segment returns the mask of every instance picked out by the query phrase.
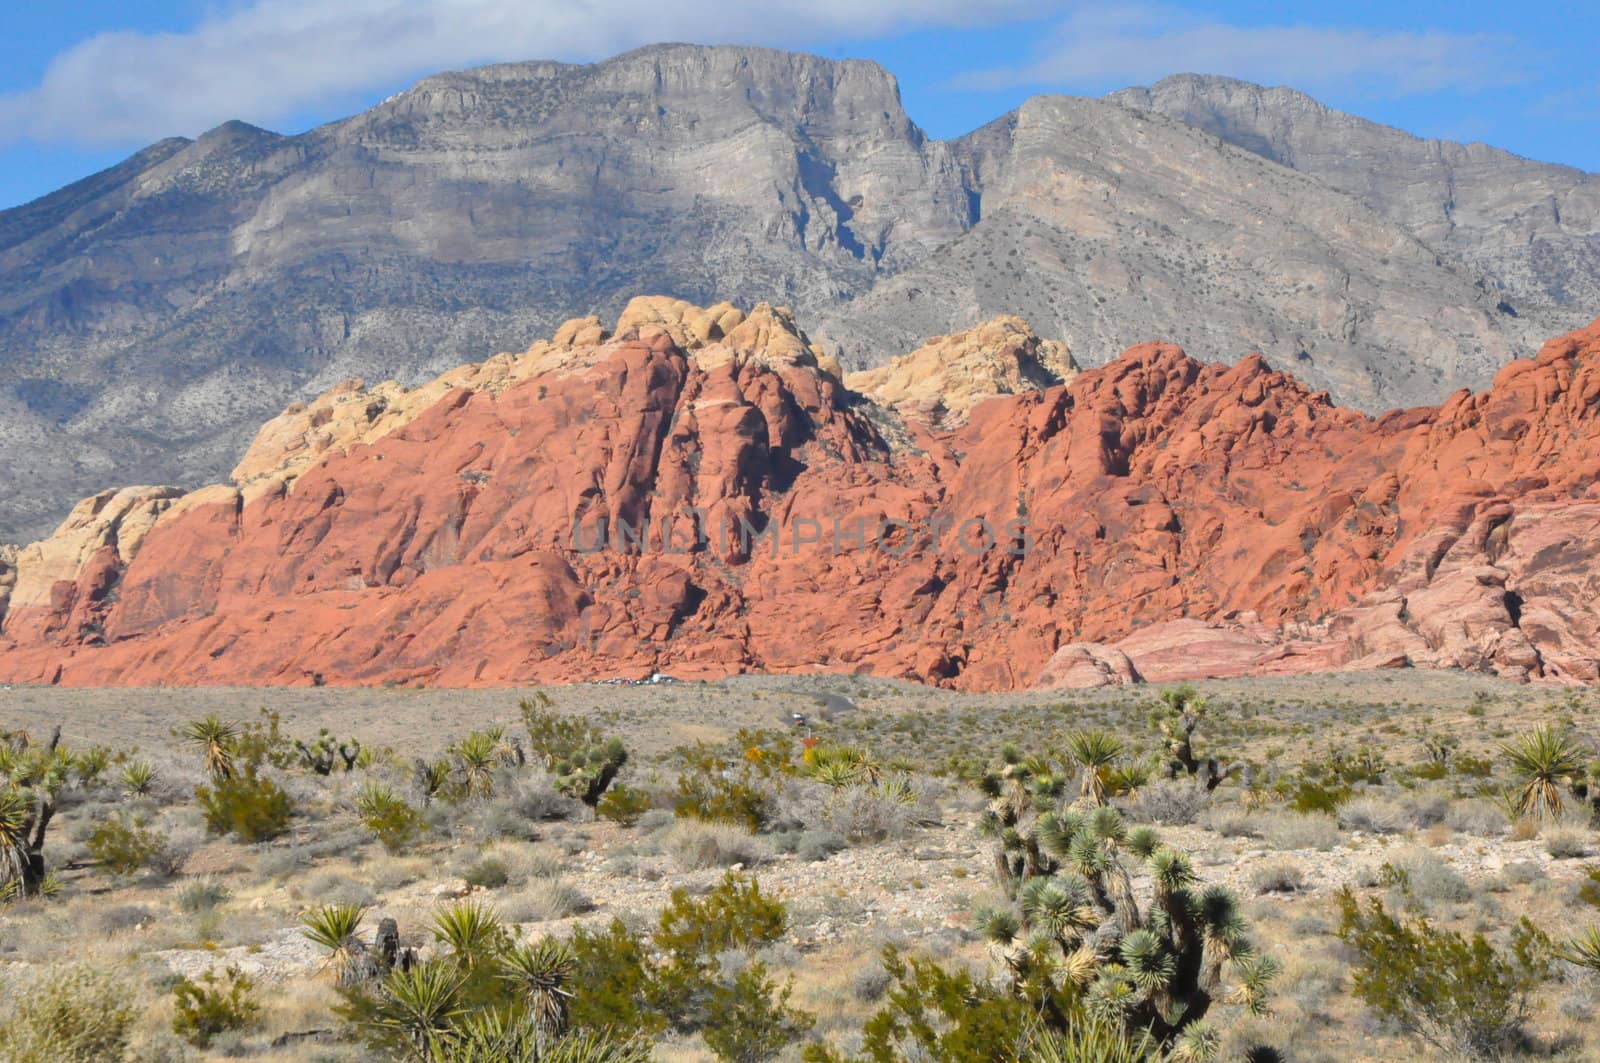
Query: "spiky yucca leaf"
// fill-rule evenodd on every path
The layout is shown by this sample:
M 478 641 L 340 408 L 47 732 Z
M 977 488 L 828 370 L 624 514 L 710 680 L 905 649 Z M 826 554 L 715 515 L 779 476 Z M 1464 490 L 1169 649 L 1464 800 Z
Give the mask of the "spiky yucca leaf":
M 1275 958 L 1262 954 L 1249 953 L 1235 956 L 1232 968 L 1239 982 L 1226 998 L 1226 1003 L 1246 1007 L 1252 1014 L 1265 1014 L 1271 983 L 1281 971 L 1281 965 Z
M 364 949 L 358 937 L 359 928 L 367 910 L 366 906 L 344 903 L 335 903 L 314 908 L 302 916 L 302 933 L 307 939 L 330 951 L 327 965 L 335 971 L 341 985 L 350 985 L 360 981 L 364 974 L 360 967 L 359 958 Z
M 1016 1063 L 1144 1063 L 1157 1057 L 1157 1046 L 1145 1032 L 1132 1037 L 1118 1025 L 1091 1021 L 1073 1023 L 1063 1032 L 1041 1030 L 1030 1038 L 1024 1049 L 1013 1057 Z
M 458 998 L 463 979 L 453 965 L 435 960 L 408 968 L 395 968 L 383 981 L 372 1021 L 374 1025 L 400 1033 L 426 1058 L 429 1047 L 451 1032 L 452 1024 L 463 1012 Z
M 1192 1024 L 1184 1030 L 1167 1058 L 1172 1063 L 1211 1063 L 1219 1058 L 1222 1045 L 1221 1034 L 1207 1022 L 1201 1021 Z
M 1161 845 L 1159 834 L 1152 828 L 1148 826 L 1139 826 L 1128 832 L 1125 845 L 1129 852 L 1139 859 L 1146 859 Z
M 26 793 L 13 787 L 0 788 L 0 888 L 13 887 L 19 892 L 29 858 L 29 844 L 27 833 L 32 820 L 32 803 Z
M 1165 942 L 1156 934 L 1148 929 L 1138 929 L 1127 935 L 1121 943 L 1119 951 L 1129 977 L 1140 991 L 1146 994 L 1152 993 L 1167 985 L 1175 974 L 1176 966 L 1174 958 L 1167 950 Z
M 1558 951 L 1558 955 L 1569 962 L 1600 973 L 1600 925 L 1591 925 L 1581 934 L 1570 941 Z
M 552 1037 L 566 1029 L 568 1002 L 573 994 L 566 987 L 574 972 L 576 961 L 573 953 L 566 943 L 546 938 L 534 945 L 522 945 L 509 949 L 501 958 L 501 977 L 512 984 L 528 1013 L 534 1026 L 543 1036 Z
M 473 969 L 489 961 L 501 953 L 506 941 L 505 931 L 495 911 L 478 902 L 469 900 L 460 902 L 436 914 L 434 918 L 433 934 L 436 940 L 448 946 L 456 962 L 464 969 Z
M 133 760 L 123 765 L 120 775 L 120 782 L 125 792 L 131 796 L 144 796 L 150 794 L 154 787 L 156 774 L 154 768 L 147 762 L 140 760 Z
M 1574 736 L 1567 730 L 1545 725 L 1500 746 L 1502 753 L 1508 761 L 1522 788 L 1514 797 L 1514 811 L 1519 816 L 1531 816 L 1537 819 L 1553 819 L 1559 817 L 1563 808 L 1561 786 L 1570 784 L 1582 765 L 1584 751 Z
M 974 913 L 974 927 L 983 938 L 996 945 L 1008 946 L 1016 941 L 1022 930 L 1021 921 L 1017 915 L 1009 909 L 983 908 Z
M 1079 798 L 1097 806 L 1106 804 L 1105 770 L 1121 755 L 1123 747 L 1115 737 L 1104 731 L 1079 731 L 1069 735 L 1066 740 L 1067 750 L 1072 759 L 1083 768 L 1084 774 Z
M 201 750 L 207 772 L 216 780 L 232 779 L 234 773 L 233 758 L 233 747 L 239 735 L 238 730 L 233 724 L 225 722 L 213 713 L 202 720 L 191 722 L 180 733 Z

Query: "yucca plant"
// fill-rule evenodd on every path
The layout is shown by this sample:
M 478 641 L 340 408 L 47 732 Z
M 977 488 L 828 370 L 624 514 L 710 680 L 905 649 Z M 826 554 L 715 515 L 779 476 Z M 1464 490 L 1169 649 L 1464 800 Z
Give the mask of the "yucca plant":
M 571 993 L 566 987 L 574 972 L 576 962 L 573 952 L 565 943 L 546 938 L 534 945 L 523 945 L 508 949 L 501 958 L 501 977 L 510 984 L 527 1012 L 534 1027 L 543 1038 L 553 1038 L 565 1030 Z
M 8 786 L 0 790 L 0 891 L 9 890 L 19 892 L 28 875 L 30 864 L 29 831 L 32 821 L 33 806 L 27 795 L 14 787 Z
M 492 793 L 494 785 L 494 771 L 501 761 L 501 738 L 491 731 L 478 731 L 470 734 L 455 744 L 453 752 L 461 773 L 463 790 L 469 796 L 485 796 Z
M 1123 752 L 1123 747 L 1115 737 L 1104 731 L 1079 731 L 1068 735 L 1066 742 L 1068 754 L 1084 771 L 1079 798 L 1096 806 L 1104 805 L 1106 800 L 1106 774 L 1111 766 Z
M 364 980 L 372 971 L 365 946 L 358 937 L 359 928 L 367 910 L 365 906 L 343 903 L 319 906 L 302 916 L 303 933 L 306 938 L 329 951 L 327 966 L 333 969 L 340 985 L 354 985 Z
M 451 963 L 437 960 L 409 967 L 394 969 L 383 979 L 370 1023 L 398 1035 L 410 1049 L 411 1058 L 422 1063 L 436 1063 L 442 1043 L 452 1033 L 452 1023 L 465 1012 L 458 996 L 464 978 Z
M 1591 925 L 1581 934 L 1567 943 L 1557 951 L 1557 955 L 1568 962 L 1600 973 L 1600 925 Z
M 230 780 L 234 776 L 233 747 L 239 735 L 237 727 L 218 718 L 214 713 L 202 720 L 190 722 L 180 734 L 200 750 L 204 760 L 206 770 L 215 782 Z
M 1066 1031 L 1040 1030 L 1032 1036 L 1022 1050 L 1013 1056 L 1015 1063 L 1146 1063 L 1158 1058 L 1158 1048 L 1146 1033 L 1130 1035 L 1119 1025 L 1085 1020 L 1071 1023 Z
M 497 915 L 486 906 L 474 901 L 462 901 L 436 914 L 434 918 L 433 934 L 436 940 L 448 946 L 454 961 L 463 971 L 469 972 L 487 964 L 503 952 L 507 942 L 507 935 Z
M 120 775 L 120 782 L 125 793 L 130 796 L 147 796 L 153 791 L 156 775 L 154 768 L 147 762 L 140 760 L 132 760 L 123 765 Z
M 1563 810 L 1562 786 L 1571 784 L 1583 762 L 1584 750 L 1569 731 L 1549 725 L 1544 725 L 1501 746 L 1502 753 L 1509 762 L 1521 788 L 1513 796 L 1513 809 L 1518 817 L 1530 816 L 1540 820 L 1558 818 Z

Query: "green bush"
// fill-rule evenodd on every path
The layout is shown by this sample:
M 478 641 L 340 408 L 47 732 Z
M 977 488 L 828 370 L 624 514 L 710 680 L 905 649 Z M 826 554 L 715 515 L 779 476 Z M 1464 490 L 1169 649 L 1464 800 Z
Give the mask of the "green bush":
M 684 889 L 675 891 L 654 932 L 646 939 L 615 919 L 603 933 L 579 929 L 571 940 L 575 981 L 591 990 L 572 1001 L 571 1024 L 576 1029 L 613 1029 L 626 1033 L 657 1034 L 670 1027 L 683 1035 L 699 1031 L 719 1059 L 733 1061 L 767 1060 L 810 1029 L 814 1018 L 789 1006 L 790 987 L 777 985 L 760 962 L 752 960 L 731 972 L 723 969 L 724 957 L 731 952 L 750 954 L 781 939 L 788 925 L 783 903 L 762 894 L 756 881 L 731 874 L 703 898 L 690 897 Z
M 622 784 L 614 784 L 596 804 L 597 815 L 626 827 L 633 827 L 644 814 L 652 808 L 652 802 L 648 794 Z
M 231 834 L 248 844 L 270 840 L 286 832 L 293 812 L 293 802 L 282 788 L 251 766 L 231 777 L 217 779 L 211 787 L 202 786 L 197 789 L 197 795 L 208 829 L 215 834 Z
M 373 834 L 385 851 L 393 855 L 407 851 L 424 833 L 425 821 L 421 813 L 400 797 L 390 788 L 379 783 L 369 781 L 356 793 L 355 804 L 357 814 L 363 826 Z
M 148 827 L 143 819 L 123 813 L 101 821 L 90 833 L 85 843 L 90 855 L 110 874 L 126 876 L 148 869 L 167 876 L 176 873 L 182 857 L 174 852 L 164 836 Z
M 471 886 L 482 889 L 498 889 L 508 884 L 511 878 L 510 870 L 504 860 L 494 857 L 487 857 L 472 865 L 463 875 L 463 880 Z
M 171 1029 L 194 1047 L 207 1048 L 220 1033 L 252 1027 L 259 1017 L 261 1006 L 253 997 L 254 981 L 234 967 L 222 972 L 211 971 L 197 979 L 180 977 L 172 989 L 176 1006 Z
M 740 970 L 730 980 L 713 985 L 709 995 L 703 1039 L 719 1059 L 733 1063 L 756 1063 L 773 1058 L 811 1029 L 815 1018 L 788 1006 L 792 990 L 790 985 L 779 986 L 768 977 L 765 965 L 757 961 Z
M 1431 925 L 1424 917 L 1406 923 L 1387 912 L 1381 902 L 1372 899 L 1364 909 L 1347 887 L 1338 898 L 1341 916 L 1338 936 L 1354 951 L 1353 990 L 1375 1013 L 1445 1054 L 1496 1060 L 1525 1041 L 1524 1025 L 1530 1013 L 1530 995 L 1550 975 L 1552 950 L 1548 937 L 1524 917 L 1512 931 L 1507 950 L 1496 949 L 1479 933 L 1469 938 Z
M 8 1005 L 0 1019 L 0 1058 L 9 1063 L 97 1063 L 125 1058 L 139 1010 L 135 987 L 112 975 L 82 966 L 56 968 L 37 976 L 6 985 Z
M 752 744 L 736 762 L 714 747 L 702 743 L 683 752 L 684 766 L 677 779 L 673 809 L 676 816 L 707 821 L 742 824 L 752 831 L 759 831 L 769 823 L 774 811 L 774 779 L 783 769 L 784 761 L 781 755 L 768 752 Z
M 892 981 L 883 1006 L 863 1027 L 862 1059 L 875 1063 L 897 1063 L 911 1059 L 937 1060 L 941 1063 L 1012 1063 L 1019 1058 L 1024 1032 L 1033 1027 L 1036 1018 L 1029 1004 L 993 982 L 977 979 L 966 969 L 949 970 L 930 960 L 903 957 L 893 946 L 883 951 L 882 965 Z M 809 1063 L 844 1063 L 845 1057 L 820 1044 L 807 1047 L 804 1058 Z

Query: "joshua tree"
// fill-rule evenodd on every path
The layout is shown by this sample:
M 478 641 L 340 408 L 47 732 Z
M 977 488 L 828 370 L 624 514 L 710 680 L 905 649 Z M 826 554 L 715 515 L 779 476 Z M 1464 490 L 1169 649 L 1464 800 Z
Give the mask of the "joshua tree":
M 155 771 L 149 763 L 139 760 L 132 760 L 123 766 L 120 776 L 120 782 L 125 792 L 130 796 L 147 796 L 153 791 L 155 780 Z
M 1511 800 L 1516 816 L 1531 816 L 1537 819 L 1558 818 L 1564 808 L 1560 786 L 1571 784 L 1582 764 L 1583 750 L 1570 732 L 1546 725 L 1501 746 L 1502 753 L 1508 759 L 1521 787 Z
M 1038 817 L 1038 844 L 1056 867 L 1023 880 L 1013 906 L 978 913 L 977 924 L 1010 969 L 1013 989 L 1054 1030 L 1067 1031 L 1080 1013 L 1133 1034 L 1148 1033 L 1173 1059 L 1210 1059 L 1215 1034 L 1202 1021 L 1215 1002 L 1224 1001 L 1261 1011 L 1278 964 L 1254 951 L 1235 897 L 1224 888 L 1199 886 L 1186 854 L 1163 846 L 1149 828 L 1128 831 L 1116 810 L 1101 807 L 1088 814 L 1055 810 Z M 1123 859 L 1125 855 L 1143 862 L 1150 878 L 1148 902 L 1139 904 Z M 1223 986 L 1225 970 L 1233 976 L 1233 988 Z
M 310 744 L 298 739 L 292 743 L 306 766 L 317 775 L 331 775 L 337 763 L 347 772 L 354 770 L 362 752 L 362 745 L 358 739 L 339 740 L 324 727 Z
M 1024 757 L 1017 747 L 1008 744 L 1001 752 L 1001 765 L 981 775 L 978 781 L 979 789 L 991 799 L 980 823 L 980 828 L 998 839 L 995 856 L 997 879 L 1008 892 L 1013 892 L 1017 883 L 1024 878 L 1053 870 L 1054 862 L 1040 848 L 1036 828 L 1039 815 L 1059 802 L 1067 781 L 1048 762 L 1036 757 Z
M 1208 790 L 1213 790 L 1231 775 L 1246 768 L 1243 762 L 1235 762 L 1224 768 L 1216 757 L 1198 758 L 1194 751 L 1194 733 L 1207 716 L 1209 708 L 1207 700 L 1189 683 L 1161 691 L 1154 716 L 1169 755 L 1167 766 L 1168 777 L 1174 779 L 1182 775 L 1201 778 Z
M 230 780 L 234 776 L 233 747 L 239 735 L 237 727 L 218 718 L 214 713 L 202 720 L 190 722 L 180 734 L 201 750 L 206 769 L 215 782 Z
M 91 786 L 105 765 L 98 756 L 76 757 L 60 746 L 60 727 L 56 728 L 47 744 L 35 745 L 26 734 L 12 734 L 0 748 L 0 898 L 10 895 L 32 896 L 47 891 L 49 883 L 44 855 L 47 832 L 68 789 Z
M 1106 800 L 1105 778 L 1108 770 L 1122 753 L 1122 745 L 1111 735 L 1102 731 L 1079 731 L 1067 737 L 1067 749 L 1070 756 L 1084 771 L 1080 789 L 1080 799 L 1096 806 L 1104 805 Z

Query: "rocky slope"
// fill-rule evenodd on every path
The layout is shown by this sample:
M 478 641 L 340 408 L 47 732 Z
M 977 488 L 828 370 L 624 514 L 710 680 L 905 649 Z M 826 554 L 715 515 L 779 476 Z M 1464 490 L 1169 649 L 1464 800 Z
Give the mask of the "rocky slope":
M 193 140 L 164 140 L 109 170 L 0 216 L 0 541 L 43 535 L 79 496 L 114 482 L 200 483 L 223 476 L 262 419 L 354 376 L 416 384 L 487 350 L 517 350 L 573 315 L 615 316 L 634 292 L 655 289 L 697 302 L 780 300 L 814 323 L 819 344 L 853 370 L 876 367 L 924 338 L 1017 313 L 1094 365 L 1153 335 L 1212 355 L 1257 349 L 1343 401 L 1374 411 L 1482 384 L 1515 352 L 1586 321 L 1600 278 L 1592 237 L 1593 177 L 1498 155 L 1478 166 L 1479 149 L 1430 144 L 1439 166 L 1393 148 L 1395 134 L 1267 92 L 1254 111 L 1272 135 L 1245 136 L 1240 118 L 1128 95 L 1109 100 L 1040 99 L 955 142 L 932 141 L 904 113 L 893 77 L 876 65 L 753 49 L 670 45 L 584 67 L 535 61 L 435 76 L 357 116 L 290 137 L 232 122 Z M 1420 192 L 1404 179 L 1417 166 L 1431 175 Z
M 1600 679 L 1595 553 L 1600 541 L 1600 321 L 1502 369 L 1488 391 L 1375 418 L 1334 404 L 1252 354 L 1233 366 L 1200 364 L 1172 345 L 1147 343 L 1059 385 L 1063 351 L 1002 320 L 930 345 L 968 363 L 1015 365 L 959 415 L 905 400 L 894 371 L 869 381 L 878 397 L 853 391 L 787 311 L 647 299 L 630 304 L 613 332 L 595 318 L 574 320 L 525 353 L 459 369 L 421 388 L 344 386 L 269 423 L 230 483 L 193 492 L 137 487 L 86 499 L 53 537 L 0 558 L 0 679 L 68 683 L 498 683 L 651 673 L 865 671 L 981 690 L 1351 667 L 1439 666 L 1542 679 Z M 897 367 L 937 360 L 924 349 Z

